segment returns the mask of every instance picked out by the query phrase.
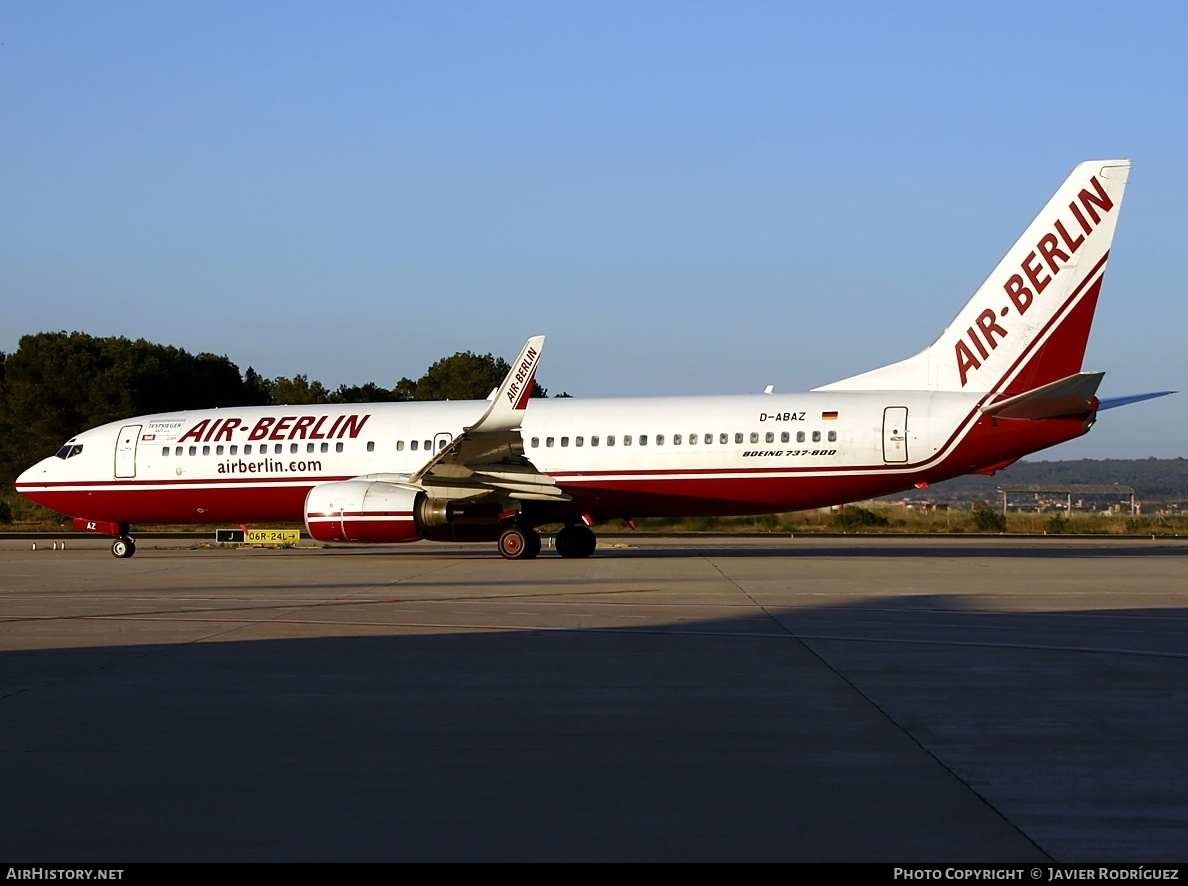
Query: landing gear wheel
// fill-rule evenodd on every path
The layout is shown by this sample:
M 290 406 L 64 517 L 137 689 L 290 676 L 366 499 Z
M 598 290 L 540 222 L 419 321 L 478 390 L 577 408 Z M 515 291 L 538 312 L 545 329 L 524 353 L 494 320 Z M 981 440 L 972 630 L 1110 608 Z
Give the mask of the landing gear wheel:
M 542 548 L 542 540 L 539 534 L 535 530 L 527 529 L 526 532 L 529 544 L 529 548 L 525 556 L 528 560 L 538 556 Z
M 587 558 L 594 552 L 597 543 L 595 534 L 587 527 L 583 525 L 568 525 L 558 533 L 554 541 L 554 545 L 559 555 L 564 558 Z
M 134 540 L 129 537 L 123 536 L 114 541 L 111 548 L 114 556 L 118 558 L 130 558 L 135 554 L 136 548 Z
M 499 552 L 505 559 L 532 559 L 539 554 L 541 547 L 541 540 L 539 534 L 530 528 L 514 526 L 506 530 L 500 537 L 498 543 Z

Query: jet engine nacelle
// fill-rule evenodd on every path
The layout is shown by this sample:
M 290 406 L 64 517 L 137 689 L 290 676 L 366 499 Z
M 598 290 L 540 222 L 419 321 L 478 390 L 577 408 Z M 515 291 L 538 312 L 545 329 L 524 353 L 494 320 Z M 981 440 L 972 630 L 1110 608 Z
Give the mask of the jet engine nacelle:
M 424 491 L 412 487 L 378 481 L 350 480 L 321 484 L 310 490 L 305 503 L 305 521 L 308 533 L 314 539 L 325 542 L 360 542 L 383 543 L 418 541 L 424 536 L 419 511 L 427 501 Z

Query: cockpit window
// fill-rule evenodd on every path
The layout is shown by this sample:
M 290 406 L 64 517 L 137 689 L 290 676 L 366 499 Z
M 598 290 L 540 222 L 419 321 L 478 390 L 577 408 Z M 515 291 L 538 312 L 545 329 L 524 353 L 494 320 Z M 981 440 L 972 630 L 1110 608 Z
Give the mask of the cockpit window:
M 83 451 L 83 444 L 66 444 L 56 453 L 56 457 L 65 460 L 73 457 L 79 454 Z

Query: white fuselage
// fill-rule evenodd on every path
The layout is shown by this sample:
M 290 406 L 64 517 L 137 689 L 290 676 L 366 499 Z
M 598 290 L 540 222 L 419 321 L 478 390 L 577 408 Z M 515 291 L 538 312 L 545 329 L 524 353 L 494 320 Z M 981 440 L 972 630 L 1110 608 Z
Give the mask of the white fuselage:
M 703 397 L 533 400 L 525 411 L 520 433 L 524 457 L 572 500 L 544 510 L 603 519 L 619 516 L 760 513 L 826 505 L 885 494 L 1005 461 L 1055 442 L 1051 433 L 1014 433 L 1024 428 L 996 427 L 976 410 L 985 395 L 878 391 Z M 432 455 L 482 416 L 487 401 L 459 401 L 219 409 L 147 416 L 101 426 L 74 437 L 62 450 L 82 449 L 74 455 L 46 458 L 20 476 L 17 489 L 30 498 L 74 516 L 117 522 L 301 521 L 306 493 L 318 484 L 375 474 L 397 482 L 416 473 Z M 1063 423 L 1057 436 L 1064 440 L 1083 432 L 1083 422 Z

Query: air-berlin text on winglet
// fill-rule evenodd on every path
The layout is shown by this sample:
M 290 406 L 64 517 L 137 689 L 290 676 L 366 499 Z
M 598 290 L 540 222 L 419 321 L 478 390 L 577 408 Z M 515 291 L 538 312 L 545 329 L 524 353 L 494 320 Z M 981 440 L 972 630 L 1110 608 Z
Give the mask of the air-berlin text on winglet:
M 539 353 L 536 348 L 529 347 L 516 370 L 513 382 L 508 386 L 507 395 L 509 401 L 516 410 L 524 408 L 526 397 L 520 395 L 526 392 L 530 395 L 535 366 Z
M 1114 208 L 1114 202 L 1094 175 L 1090 181 L 1093 191 L 1081 189 L 1076 200 L 1069 203 L 1068 210 L 1075 223 L 1058 218 L 1019 265 L 1021 273 L 1012 274 L 1003 286 L 1011 304 L 1001 308 L 1000 315 L 1006 317 L 1012 304 L 1019 315 L 1025 314 L 1037 296 L 1041 295 L 1061 269 L 1061 262 L 1068 262 L 1100 222 L 1103 215 Z M 995 337 L 1004 338 L 1009 334 L 997 321 L 998 316 L 993 309 L 987 308 L 980 313 L 975 324 L 967 329 L 968 343 L 964 338 L 957 341 L 955 349 L 961 387 L 965 386 L 970 372 L 978 370 L 998 344 Z
M 233 433 L 247 434 L 247 441 L 307 439 L 311 440 L 356 438 L 371 415 L 350 414 L 333 417 L 327 415 L 311 416 L 261 417 L 251 427 L 239 418 L 233 417 L 201 420 L 178 439 L 178 444 L 190 440 L 197 442 L 234 442 Z

